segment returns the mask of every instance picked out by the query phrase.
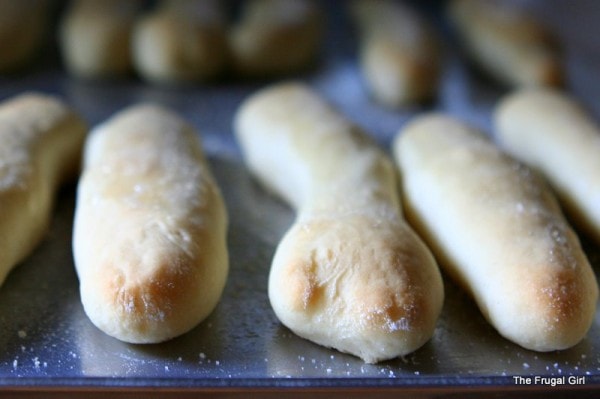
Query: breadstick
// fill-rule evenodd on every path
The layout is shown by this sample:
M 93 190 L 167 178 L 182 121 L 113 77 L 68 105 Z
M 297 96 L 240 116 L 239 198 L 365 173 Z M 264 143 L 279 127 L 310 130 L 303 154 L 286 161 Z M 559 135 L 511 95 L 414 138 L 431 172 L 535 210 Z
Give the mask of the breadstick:
M 47 18 L 48 0 L 22 0 L 18 1 L 10 0 L 0 0 L 0 72 L 14 72 L 23 67 L 33 58 L 43 43 L 47 26 Z
M 568 213 L 573 216 L 574 220 L 600 242 L 600 128 L 575 101 L 555 91 L 530 89 L 520 91 L 505 98 L 496 108 L 495 119 L 498 140 L 507 151 L 517 158 L 543 173 L 547 178 L 564 204 Z
M 443 301 L 443 288 L 439 271 L 431 254 L 402 218 L 393 166 L 389 159 L 354 126 L 335 111 L 309 89 L 299 84 L 291 83 L 266 89 L 247 100 L 241 107 L 235 119 L 236 134 L 249 168 L 268 187 L 284 198 L 298 210 L 297 218 L 276 249 L 269 277 L 269 297 L 274 311 L 283 324 L 300 336 L 322 345 L 358 356 L 368 363 L 372 363 L 406 354 L 422 346 L 432 335 Z
M 430 99 L 436 93 L 440 64 L 440 55 L 437 39 L 430 28 L 420 16 L 403 4 L 386 0 L 357 0 L 352 3 L 352 13 L 360 29 L 361 42 L 360 61 L 362 72 L 373 97 L 383 105 L 393 108 Z
M 220 299 L 228 271 L 228 256 L 226 246 L 226 213 L 220 192 L 211 175 L 195 131 L 175 114 L 158 106 L 140 105 L 126 109 L 92 131 L 85 148 L 84 169 L 78 188 L 73 241 L 75 263 L 80 282 L 81 299 L 86 313 L 95 325 L 109 335 L 129 343 L 154 343 L 164 341 L 187 332 L 208 316 Z
M 170 0 L 163 1 L 157 9 L 141 18 L 136 24 L 134 31 L 133 44 L 134 63 L 138 72 L 148 81 L 161 84 L 178 84 L 189 82 L 205 81 L 216 77 L 224 70 L 228 57 L 226 33 L 218 5 L 218 0 Z
M 86 132 L 86 125 L 77 115 L 58 99 L 41 94 L 27 93 L 0 103 L 0 210 L 2 214 L 0 226 L 0 284 L 3 283 L 8 273 L 32 251 L 42 239 L 50 222 L 53 201 L 60 184 L 77 174 L 82 147 Z
M 113 77 L 126 74 L 132 69 L 131 50 L 131 43 L 130 38 L 135 17 L 140 7 L 140 1 L 101 0 L 75 0 L 65 13 L 60 26 L 60 45 L 63 59 L 66 67 L 71 74 L 81 77 L 91 79 Z
M 479 66 L 499 81 L 510 86 L 558 86 L 562 84 L 563 74 L 560 58 L 554 40 L 545 27 L 522 11 L 500 1 L 480 0 L 452 0 L 449 7 L 449 16 L 466 51 Z
M 317 55 L 322 34 L 321 19 L 321 13 L 315 3 L 309 0 L 249 0 L 245 3 L 240 22 L 233 27 L 229 38 L 233 61 L 233 67 L 237 74 L 248 77 L 266 77 L 276 75 L 284 75 L 299 72 L 308 68 L 315 59 Z
M 538 351 L 552 351 L 571 347 L 584 338 L 594 319 L 598 290 L 595 276 L 575 234 L 564 218 L 555 197 L 539 176 L 498 149 L 478 131 L 448 116 L 434 114 L 421 117 L 409 124 L 394 141 L 393 149 L 401 171 L 408 219 L 434 251 L 442 267 L 471 293 L 483 314 L 501 335 L 525 348 Z

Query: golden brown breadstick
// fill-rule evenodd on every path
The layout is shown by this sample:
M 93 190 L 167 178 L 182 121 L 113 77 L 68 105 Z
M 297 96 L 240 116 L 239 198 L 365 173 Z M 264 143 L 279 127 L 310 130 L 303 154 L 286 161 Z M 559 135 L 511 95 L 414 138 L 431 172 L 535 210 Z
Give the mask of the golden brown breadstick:
M 193 128 L 171 112 L 157 106 L 139 105 L 124 110 L 93 130 L 86 144 L 84 170 L 78 188 L 73 241 L 75 263 L 80 282 L 81 299 L 86 313 L 93 323 L 106 333 L 123 341 L 134 343 L 152 343 L 164 341 L 187 332 L 208 316 L 220 299 L 228 272 L 228 257 L 226 245 L 226 211 L 218 188 L 211 175 L 196 133 Z
M 568 348 L 582 340 L 593 322 L 598 296 L 598 287 L 594 274 L 577 237 L 563 216 L 557 201 L 542 179 L 526 167 L 504 154 L 479 132 L 449 116 L 434 114 L 417 118 L 401 131 L 394 143 L 394 152 L 401 171 L 407 216 L 435 252 L 440 264 L 472 294 L 482 313 L 501 335 L 526 348 L 538 351 L 550 351 Z
M 312 0 L 248 0 L 245 4 L 241 19 L 233 28 L 229 37 L 234 69 L 240 75 L 250 77 L 261 77 L 290 74 L 307 69 L 316 58 L 319 48 L 322 32 L 320 10 Z
M 2 284 L 10 270 L 29 254 L 42 238 L 50 222 L 53 200 L 60 184 L 66 179 L 74 177 L 78 170 L 82 147 L 86 132 L 86 125 L 76 114 L 58 99 L 41 94 L 27 93 L 0 103 L 0 213 L 0 284 Z
M 144 78 L 154 83 L 173 84 L 212 79 L 224 71 L 228 59 L 227 41 L 224 24 L 217 0 L 164 0 L 157 9 L 144 16 L 136 23 L 133 40 L 133 51 L 135 67 Z
M 554 187 L 569 213 L 574 217 L 575 221 L 600 242 L 600 127 L 575 101 L 557 91 L 526 89 L 510 95 L 499 103 L 495 112 L 498 139 L 508 152 L 543 173 Z
M 298 210 L 296 221 L 282 239 L 275 253 L 269 278 L 269 299 L 278 318 L 295 333 L 316 343 L 358 356 L 368 363 L 372 363 L 406 354 L 422 346 L 432 335 L 443 301 L 443 287 L 439 271 L 430 252 L 413 232 L 402 216 L 393 166 L 389 159 L 354 126 L 335 111 L 317 95 L 303 85 L 292 83 L 278 85 L 255 94 L 242 105 L 235 119 L 235 131 L 249 168 L 267 186 L 283 197 Z
M 352 13 L 361 31 L 360 65 L 371 93 L 377 101 L 391 108 L 431 99 L 436 93 L 440 66 L 440 49 L 433 31 L 419 15 L 401 3 L 389 0 L 355 0 L 352 5 Z
M 67 10 L 61 22 L 60 31 L 60 46 L 64 62 L 69 72 L 77 76 L 85 78 L 103 78 L 119 76 L 127 73 L 132 69 L 131 50 L 131 43 L 130 38 L 135 17 L 140 7 L 140 1 L 101 0 L 75 0 Z
M 554 40 L 545 27 L 522 11 L 506 3 L 488 0 L 451 0 L 449 7 L 449 15 L 466 50 L 475 62 L 487 72 L 501 82 L 510 86 L 557 86 L 562 84 L 563 74 L 560 58 Z

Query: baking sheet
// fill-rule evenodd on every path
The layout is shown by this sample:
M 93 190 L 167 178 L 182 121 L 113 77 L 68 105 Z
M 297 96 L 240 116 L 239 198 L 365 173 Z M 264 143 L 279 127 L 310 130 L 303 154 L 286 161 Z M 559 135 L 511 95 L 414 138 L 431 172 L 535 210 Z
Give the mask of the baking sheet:
M 409 356 L 370 366 L 355 357 L 315 345 L 296 336 L 278 322 L 267 299 L 267 279 L 271 258 L 279 239 L 294 220 L 292 209 L 259 187 L 244 167 L 232 135 L 231 119 L 241 101 L 268 82 L 255 83 L 227 81 L 212 85 L 173 89 L 150 86 L 134 78 L 100 84 L 74 80 L 65 75 L 49 54 L 50 61 L 24 75 L 0 79 L 0 98 L 4 99 L 25 90 L 39 90 L 60 95 L 78 109 L 93 126 L 121 108 L 143 100 L 168 105 L 189 119 L 200 131 L 214 172 L 224 194 L 229 214 L 230 275 L 221 302 L 207 320 L 187 334 L 163 344 L 142 346 L 126 344 L 103 334 L 86 318 L 81 305 L 71 252 L 71 238 L 75 185 L 63 188 L 57 201 L 55 216 L 48 235 L 31 256 L 11 273 L 0 291 L 0 386 L 202 387 L 411 387 L 491 385 L 497 387 L 514 386 L 513 376 L 583 376 L 586 387 L 600 386 L 600 311 L 585 341 L 566 351 L 535 354 L 503 339 L 487 324 L 471 300 L 447 279 L 445 304 L 433 338 L 426 345 Z M 490 110 L 504 91 L 468 66 L 449 38 L 445 44 L 446 64 L 438 98 L 433 104 L 396 111 L 385 110 L 370 100 L 357 70 L 352 29 L 343 14 L 341 2 L 330 2 L 328 31 L 323 60 L 314 71 L 297 78 L 309 83 L 387 148 L 396 131 L 415 114 L 432 109 L 448 111 L 491 132 Z M 549 1 L 521 1 L 557 32 L 565 46 L 569 89 L 586 104 L 600 121 L 600 47 L 594 42 L 600 10 L 600 3 L 592 0 L 557 0 Z M 584 239 L 584 246 L 598 276 L 600 272 L 600 248 Z M 439 23 L 438 1 L 421 4 Z M 446 26 L 439 24 L 440 32 L 447 34 Z

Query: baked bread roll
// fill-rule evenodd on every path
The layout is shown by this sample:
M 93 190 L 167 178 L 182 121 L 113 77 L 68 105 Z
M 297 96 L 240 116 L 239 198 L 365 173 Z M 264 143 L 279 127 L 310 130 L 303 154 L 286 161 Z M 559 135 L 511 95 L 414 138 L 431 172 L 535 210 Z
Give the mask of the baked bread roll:
M 0 209 L 2 213 L 0 225 L 0 284 L 2 284 L 10 270 L 25 258 L 37 245 L 43 237 L 50 222 L 54 197 L 61 183 L 70 178 L 74 178 L 78 170 L 82 147 L 86 132 L 86 126 L 82 119 L 63 103 L 55 98 L 37 93 L 26 93 L 0 103 Z
M 420 117 L 408 125 L 394 141 L 393 148 L 401 172 L 408 219 L 434 251 L 442 267 L 471 293 L 483 314 L 501 335 L 525 348 L 538 351 L 550 351 L 569 348 L 583 339 L 594 320 L 598 291 L 596 279 L 577 237 L 563 216 L 556 199 L 538 175 L 500 151 L 478 131 L 448 116 L 434 114 Z
M 396 177 L 391 161 L 353 125 L 336 112 L 312 91 L 301 84 L 289 83 L 265 89 L 244 102 L 235 118 L 235 131 L 248 166 L 260 181 L 285 199 L 298 210 L 297 218 L 276 249 L 269 277 L 269 299 L 278 319 L 296 334 L 319 344 L 358 356 L 369 364 L 409 353 L 419 348 L 431 337 L 443 303 L 443 286 L 438 268 L 430 252 L 403 219 L 396 184 Z
M 507 151 L 517 158 L 543 173 L 553 187 L 564 204 L 567 211 L 575 221 L 600 242 L 600 128 L 580 106 L 566 95 L 548 89 L 542 90 L 529 89 L 520 91 L 508 96 L 500 102 L 495 111 L 495 121 L 498 140 Z
M 233 59 L 233 69 L 239 75 L 252 78 L 259 78 L 290 74 L 306 70 L 315 60 L 319 50 L 322 33 L 321 14 L 320 10 L 312 0 L 247 0 L 242 11 L 241 19 L 232 29 L 229 36 L 229 41 Z
M 504 2 L 489 0 L 452 0 L 449 4 L 449 16 L 467 53 L 485 71 L 499 81 L 509 86 L 560 86 L 563 80 L 563 72 L 559 53 L 554 39 L 545 27 L 522 11 Z
M 136 70 L 148 81 L 161 84 L 177 84 L 204 81 L 215 78 L 223 71 L 227 64 L 228 54 L 225 27 L 217 0 L 166 0 L 159 3 L 157 9 L 140 18 L 135 27 L 133 39 L 133 53 Z
M 193 128 L 173 113 L 157 106 L 139 105 L 124 110 L 93 130 L 85 146 L 84 170 L 78 186 L 73 242 L 75 264 L 80 283 L 81 298 L 86 314 L 95 325 L 107 334 L 129 343 L 154 343 L 164 341 L 187 332 L 209 315 L 220 299 L 228 272 L 228 255 L 226 245 L 226 211 L 218 188 L 211 174 L 196 133 Z
M 131 49 L 131 34 L 136 15 L 140 8 L 140 1 L 101 0 L 74 0 L 66 11 L 60 25 L 60 46 L 64 63 L 69 73 L 83 78 L 94 79 L 120 76 L 130 72 L 132 68 Z
M 48 0 L 0 0 L 0 73 L 9 72 L 14 72 L 23 67 L 33 58 L 44 42 L 47 25 Z
M 440 64 L 440 49 L 433 31 L 421 17 L 402 3 L 389 0 L 357 0 L 352 3 L 352 14 L 360 29 L 360 65 L 368 87 L 374 98 L 387 107 L 393 108 L 430 99 L 436 94 Z

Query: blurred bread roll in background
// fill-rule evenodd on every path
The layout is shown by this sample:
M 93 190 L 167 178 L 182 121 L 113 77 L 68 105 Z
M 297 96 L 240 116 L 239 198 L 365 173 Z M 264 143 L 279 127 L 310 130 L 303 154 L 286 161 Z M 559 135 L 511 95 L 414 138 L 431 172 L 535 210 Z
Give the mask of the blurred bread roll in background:
M 46 39 L 48 20 L 49 0 L 0 0 L 0 73 L 15 72 L 24 67 L 35 57 L 36 53 L 42 46 Z
M 425 20 L 413 10 L 403 3 L 389 0 L 354 0 L 351 5 L 351 12 L 360 31 L 360 66 L 370 92 L 377 101 L 391 109 L 428 100 L 435 97 L 441 65 L 441 50 L 435 33 Z
M 484 0 L 451 0 L 448 6 L 448 14 L 460 42 L 469 56 L 481 69 L 500 82 L 511 87 L 520 86 L 560 86 L 563 82 L 563 72 L 562 61 L 555 39 L 549 30 L 538 21 L 514 5 L 504 1 Z
M 247 0 L 243 5 L 240 20 L 233 26 L 229 35 L 229 39 L 233 60 L 233 69 L 235 73 L 245 77 L 262 78 L 290 74 L 306 70 L 315 62 L 319 52 L 323 32 L 321 11 L 316 2 L 309 0 Z
M 214 78 L 223 73 L 227 66 L 228 54 L 226 32 L 226 26 L 218 0 L 164 0 L 159 2 L 156 8 L 141 17 L 136 23 L 133 36 L 133 57 L 137 72 L 148 81 L 161 84 L 176 84 L 205 81 Z
M 132 71 L 131 43 L 130 39 L 135 18 L 141 6 L 141 1 L 101 0 L 73 0 L 61 19 L 59 40 L 63 61 L 69 73 L 79 77 L 90 79 L 97 79 L 122 76 Z

